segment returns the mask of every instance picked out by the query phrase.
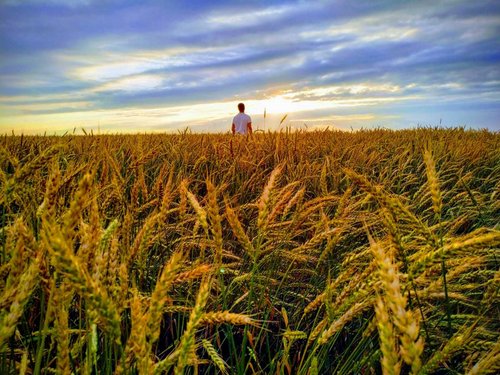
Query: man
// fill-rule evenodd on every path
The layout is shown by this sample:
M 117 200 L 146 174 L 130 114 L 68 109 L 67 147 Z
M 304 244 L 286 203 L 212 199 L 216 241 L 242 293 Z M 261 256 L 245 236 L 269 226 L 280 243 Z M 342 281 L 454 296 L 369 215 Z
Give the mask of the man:
M 232 127 L 232 131 L 233 135 L 236 133 L 245 135 L 248 134 L 252 134 L 252 124 L 250 116 L 244 113 L 245 109 L 245 105 L 243 103 L 239 103 L 238 106 L 239 112 L 233 119 Z

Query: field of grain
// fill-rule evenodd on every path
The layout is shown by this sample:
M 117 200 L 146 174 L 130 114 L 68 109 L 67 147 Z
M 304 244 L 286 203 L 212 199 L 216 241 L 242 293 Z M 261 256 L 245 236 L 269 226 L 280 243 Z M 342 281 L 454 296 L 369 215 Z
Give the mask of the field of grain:
M 0 374 L 162 374 L 380 374 L 486 374 L 500 371 L 500 252 L 500 134 L 486 131 L 423 128 L 399 131 L 389 130 L 260 133 L 247 140 L 226 135 L 197 135 L 186 132 L 174 135 L 3 136 L 0 140 Z

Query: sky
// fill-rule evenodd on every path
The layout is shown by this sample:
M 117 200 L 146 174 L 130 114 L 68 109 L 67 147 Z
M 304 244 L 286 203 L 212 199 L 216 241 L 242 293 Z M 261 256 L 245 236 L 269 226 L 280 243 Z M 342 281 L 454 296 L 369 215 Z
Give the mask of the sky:
M 195 132 L 228 132 L 239 102 L 244 102 L 255 129 L 274 130 L 286 127 L 297 129 L 335 128 L 348 130 L 377 127 L 396 129 L 423 126 L 462 126 L 500 131 L 500 1 L 385 1 L 379 0 L 267 1 L 51 0 L 0 0 L 0 133 L 32 134 L 92 131 L 104 133 L 131 132 L 176 132 L 188 128 Z

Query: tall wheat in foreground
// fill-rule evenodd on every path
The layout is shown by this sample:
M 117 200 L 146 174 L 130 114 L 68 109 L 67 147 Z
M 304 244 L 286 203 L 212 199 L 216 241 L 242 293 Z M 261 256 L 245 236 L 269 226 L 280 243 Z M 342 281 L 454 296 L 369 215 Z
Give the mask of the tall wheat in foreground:
M 380 130 L 258 133 L 246 140 L 222 134 L 122 135 L 44 137 L 4 136 L 0 140 L 0 374 L 300 374 L 493 374 L 499 372 L 500 260 L 500 134 L 491 132 L 456 129 L 422 128 L 398 131 Z

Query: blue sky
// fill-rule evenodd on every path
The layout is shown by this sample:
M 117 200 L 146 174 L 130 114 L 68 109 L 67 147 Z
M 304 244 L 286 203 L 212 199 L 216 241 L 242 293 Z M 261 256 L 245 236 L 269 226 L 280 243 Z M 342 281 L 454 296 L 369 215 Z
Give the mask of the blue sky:
M 374 127 L 402 128 L 423 125 L 465 126 L 500 130 L 500 2 L 494 1 L 238 1 L 1 0 L 0 5 L 0 133 L 33 133 L 73 131 L 75 127 L 111 132 L 175 131 L 188 127 L 195 131 L 228 131 L 239 100 L 245 102 L 255 128 L 277 129 L 281 117 L 288 113 L 284 126 L 299 128 L 334 127 L 344 129 Z M 264 123 L 264 108 L 268 114 Z

